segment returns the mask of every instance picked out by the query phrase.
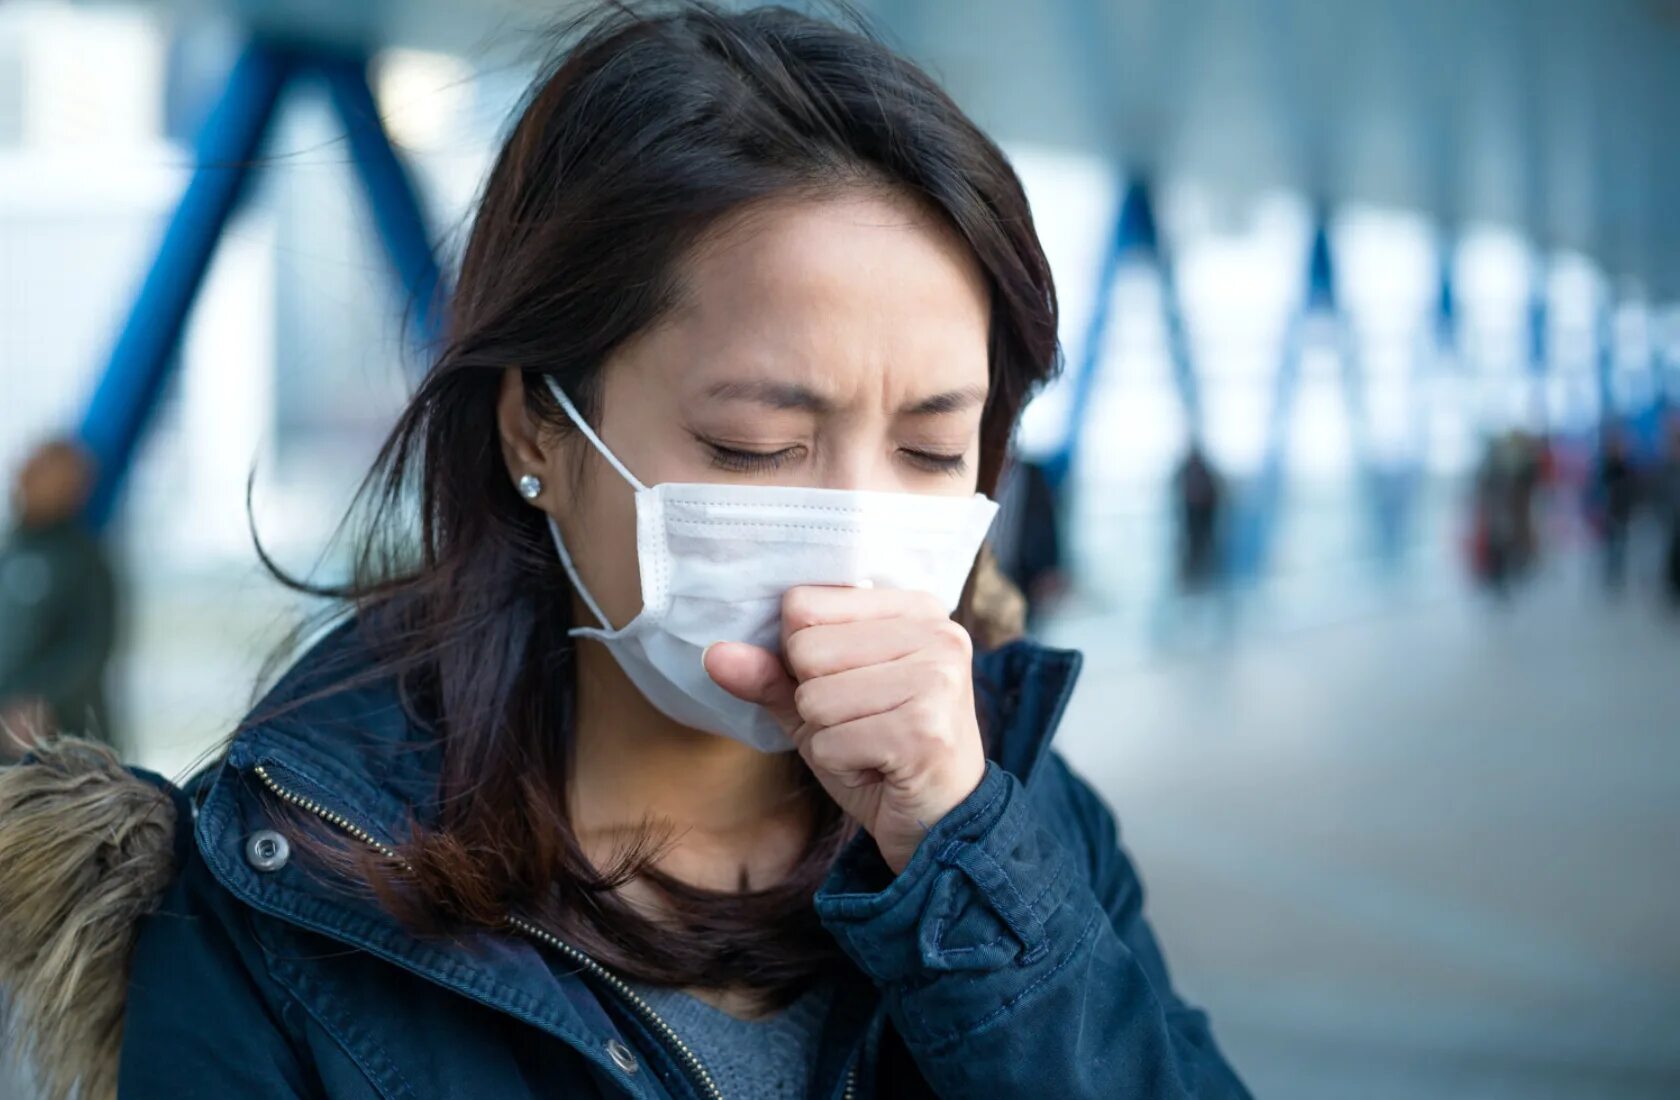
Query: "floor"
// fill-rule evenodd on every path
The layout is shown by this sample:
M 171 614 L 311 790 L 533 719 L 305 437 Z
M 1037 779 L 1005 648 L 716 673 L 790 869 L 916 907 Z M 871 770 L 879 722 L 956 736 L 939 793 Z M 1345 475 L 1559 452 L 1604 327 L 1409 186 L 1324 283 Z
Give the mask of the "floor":
M 1188 645 L 1176 656 L 1091 658 L 1057 743 L 1111 801 L 1150 892 L 1149 908 L 1182 991 L 1210 1011 L 1218 1038 L 1258 1096 L 1307 1100 L 1461 1098 L 1672 1098 L 1680 1095 L 1680 625 L 1642 591 L 1608 603 L 1586 569 L 1560 569 L 1503 607 L 1448 585 L 1430 596 L 1221 646 Z

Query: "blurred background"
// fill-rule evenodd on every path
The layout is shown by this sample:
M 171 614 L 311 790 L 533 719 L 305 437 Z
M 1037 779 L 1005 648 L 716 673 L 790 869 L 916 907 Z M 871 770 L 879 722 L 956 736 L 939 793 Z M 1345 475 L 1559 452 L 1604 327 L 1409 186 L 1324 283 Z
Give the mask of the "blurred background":
M 1062 295 L 1065 374 L 1028 409 L 995 538 L 1001 559 L 1032 599 L 1034 633 L 1088 655 L 1059 746 L 1116 807 L 1179 985 L 1208 1011 L 1234 1063 L 1263 1098 L 1680 1097 L 1680 154 L 1680 2 L 1636 0 L 880 0 L 862 5 L 888 38 L 925 63 L 1010 154 L 1027 186 Z M 118 609 L 53 660 L 97 671 L 58 688 L 139 763 L 175 775 L 226 734 L 247 707 L 262 660 L 305 608 L 257 567 L 249 523 L 284 567 L 329 580 L 345 565 L 322 552 L 438 332 L 435 288 L 447 285 L 487 163 L 567 4 L 516 0 L 244 0 L 125 3 L 12 0 L 0 7 L 0 468 L 18 479 L 0 571 L 0 633 L 82 599 Z M 28 500 L 75 499 L 78 464 L 91 454 L 93 538 L 42 534 Z M 0 641 L 0 710 L 29 721 L 28 654 Z M 73 561 L 86 582 L 47 594 L 39 562 Z M 83 449 L 38 450 L 66 433 Z

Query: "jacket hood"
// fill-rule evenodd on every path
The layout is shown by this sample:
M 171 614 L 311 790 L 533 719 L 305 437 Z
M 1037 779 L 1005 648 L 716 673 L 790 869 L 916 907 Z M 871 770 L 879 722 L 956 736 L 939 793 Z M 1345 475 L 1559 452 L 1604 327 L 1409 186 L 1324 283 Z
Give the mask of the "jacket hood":
M 81 1100 L 114 1100 L 129 960 L 140 917 L 154 910 L 190 844 L 190 828 L 176 827 L 191 814 L 180 792 L 154 773 L 125 769 L 108 745 L 64 736 L 34 750 L 19 764 L 0 769 L 0 986 L 8 1000 L 0 1009 L 0 1062 L 32 1067 L 42 1100 L 68 1100 L 79 1081 Z

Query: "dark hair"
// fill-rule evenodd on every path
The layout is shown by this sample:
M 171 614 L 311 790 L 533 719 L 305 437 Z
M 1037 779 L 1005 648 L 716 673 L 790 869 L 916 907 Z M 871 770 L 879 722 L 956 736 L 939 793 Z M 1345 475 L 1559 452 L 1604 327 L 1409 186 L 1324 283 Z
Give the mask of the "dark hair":
M 567 783 L 572 735 L 571 592 L 539 513 L 515 493 L 499 447 L 495 404 L 506 367 L 523 371 L 525 405 L 558 433 L 569 429 L 540 376 L 549 373 L 597 421 L 597 375 L 609 355 L 671 307 L 685 254 L 721 217 L 778 196 L 831 192 L 861 185 L 900 191 L 937 214 L 967 243 L 985 274 L 991 299 L 990 394 L 981 425 L 980 489 L 993 492 L 1022 402 L 1058 365 L 1054 288 L 1021 185 L 1003 154 L 924 73 L 869 34 L 777 7 L 734 12 L 691 2 L 652 15 L 619 5 L 591 12 L 559 59 L 537 80 L 488 178 L 464 254 L 445 343 L 365 480 L 355 509 L 368 505 L 351 582 L 329 587 L 290 578 L 263 558 L 285 584 L 339 600 L 379 659 L 355 678 L 396 677 L 406 706 L 442 754 L 434 822 L 414 827 L 401 852 L 406 868 L 315 830 L 299 846 L 367 887 L 410 928 L 422 932 L 498 926 L 517 912 L 630 977 L 677 986 L 752 986 L 781 1001 L 838 957 L 810 901 L 850 828 L 813 781 L 806 788 L 816 826 L 804 855 L 784 881 L 760 890 L 714 891 L 687 886 L 652 868 L 653 829 L 611 869 L 590 864 L 567 821 Z M 636 875 L 662 891 L 670 916 L 656 920 L 630 909 L 615 890 Z

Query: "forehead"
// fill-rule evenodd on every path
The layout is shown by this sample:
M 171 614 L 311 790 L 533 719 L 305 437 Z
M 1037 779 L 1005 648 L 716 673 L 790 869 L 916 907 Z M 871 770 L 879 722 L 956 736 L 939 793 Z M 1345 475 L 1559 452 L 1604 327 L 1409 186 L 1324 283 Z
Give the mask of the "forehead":
M 684 354 L 659 357 L 681 372 L 684 390 L 711 388 L 723 375 L 758 374 L 840 389 L 871 384 L 906 393 L 968 387 L 986 381 L 989 302 L 984 275 L 966 244 L 939 215 L 902 196 L 883 191 L 863 191 L 827 197 L 767 202 L 728 218 L 695 247 L 682 266 L 682 300 L 662 328 Z

